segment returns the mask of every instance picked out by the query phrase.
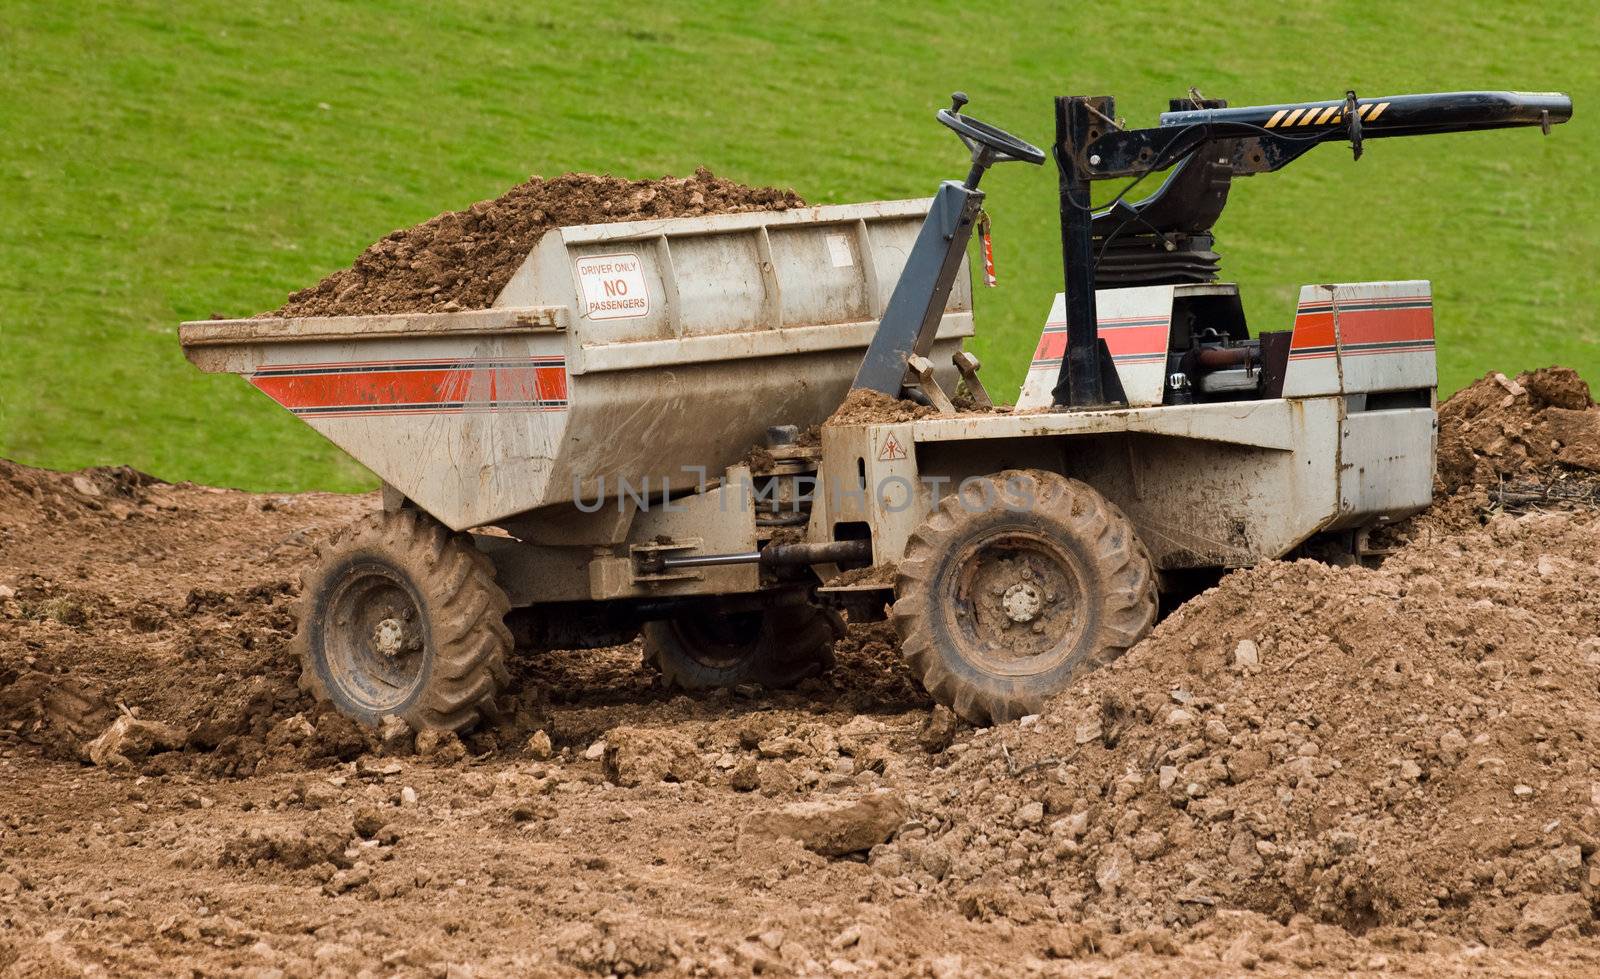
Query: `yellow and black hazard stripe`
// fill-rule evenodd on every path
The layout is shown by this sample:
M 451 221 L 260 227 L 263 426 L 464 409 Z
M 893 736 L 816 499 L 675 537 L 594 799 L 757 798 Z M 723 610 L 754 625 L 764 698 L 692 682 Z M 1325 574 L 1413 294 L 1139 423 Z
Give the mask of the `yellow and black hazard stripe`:
M 1275 112 L 1265 124 L 1266 128 L 1284 129 L 1298 126 L 1339 124 L 1343 122 L 1343 105 L 1336 104 L 1281 109 Z M 1363 123 L 1372 123 L 1390 106 L 1389 100 L 1358 105 L 1357 114 Z

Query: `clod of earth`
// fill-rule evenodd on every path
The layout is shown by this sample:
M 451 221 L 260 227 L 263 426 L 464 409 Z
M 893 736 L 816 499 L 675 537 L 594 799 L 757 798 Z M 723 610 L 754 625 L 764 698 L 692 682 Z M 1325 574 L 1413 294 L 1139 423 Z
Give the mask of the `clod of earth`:
M 103 732 L 84 746 L 84 757 L 98 766 L 118 766 L 133 768 L 135 762 L 157 752 L 178 750 L 188 739 L 188 733 L 171 725 L 155 721 L 142 720 L 124 712 Z
M 629 787 L 669 780 L 680 782 L 693 781 L 700 773 L 701 761 L 692 741 L 675 732 L 619 727 L 608 732 L 603 753 L 603 764 L 607 779 L 616 784 Z
M 905 818 L 905 805 L 900 796 L 892 791 L 882 790 L 853 799 L 797 802 L 750 814 L 740 824 L 741 845 L 759 845 L 763 841 L 781 838 L 795 839 L 808 849 L 824 856 L 837 857 L 868 850 L 888 839 Z

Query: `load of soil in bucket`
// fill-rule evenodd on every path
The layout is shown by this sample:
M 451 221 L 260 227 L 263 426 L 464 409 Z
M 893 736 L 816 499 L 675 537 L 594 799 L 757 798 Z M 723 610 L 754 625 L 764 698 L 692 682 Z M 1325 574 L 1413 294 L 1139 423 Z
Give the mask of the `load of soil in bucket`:
M 394 231 L 367 248 L 349 268 L 332 273 L 313 286 L 293 293 L 283 307 L 262 315 L 283 317 L 442 312 L 490 307 L 518 267 L 547 230 L 567 226 L 796 208 L 806 203 L 791 190 L 749 186 L 715 176 L 702 167 L 692 177 L 633 180 L 607 175 L 571 173 L 548 179 L 535 176 L 491 200 L 481 201 L 463 210 L 444 213 L 413 227 Z

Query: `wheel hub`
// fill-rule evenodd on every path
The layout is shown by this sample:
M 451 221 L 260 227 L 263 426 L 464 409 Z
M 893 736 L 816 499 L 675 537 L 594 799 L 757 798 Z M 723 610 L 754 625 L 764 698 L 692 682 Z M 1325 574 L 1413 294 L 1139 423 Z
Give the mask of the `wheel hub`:
M 417 597 L 405 580 L 392 568 L 378 563 L 352 566 L 330 595 L 322 627 L 323 656 L 330 681 L 349 699 L 374 712 L 394 710 L 405 704 L 423 681 L 427 641 Z
M 392 617 L 381 620 L 375 628 L 372 639 L 374 648 L 379 654 L 389 658 L 398 657 L 405 647 L 405 636 L 404 627 L 400 621 Z
M 1035 620 L 1044 607 L 1045 597 L 1041 589 L 1030 581 L 1019 581 L 1010 586 L 1003 594 L 1002 604 L 1006 614 L 1012 622 L 1020 624 L 1030 623 Z
M 996 675 L 1024 676 L 1046 671 L 1071 654 L 1088 622 L 1087 594 L 1075 559 L 1053 537 L 1030 528 L 1008 528 L 971 542 L 951 563 L 956 572 L 948 579 L 947 606 L 952 610 L 956 627 L 952 635 L 968 662 Z

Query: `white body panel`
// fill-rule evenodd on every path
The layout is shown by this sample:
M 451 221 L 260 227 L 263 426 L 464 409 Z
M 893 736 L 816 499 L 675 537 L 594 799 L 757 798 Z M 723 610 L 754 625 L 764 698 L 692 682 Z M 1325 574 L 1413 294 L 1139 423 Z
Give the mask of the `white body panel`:
M 1420 280 L 1303 286 L 1300 293 L 1283 393 L 1285 397 L 1435 388 L 1437 382 L 1430 282 Z
M 1159 405 L 1162 401 L 1168 340 L 1175 292 L 1183 286 L 1161 285 L 1096 291 L 1097 325 L 1109 348 L 1130 406 Z M 1049 408 L 1066 344 L 1065 294 L 1057 293 L 1016 405 L 1018 409 Z
M 1296 312 L 1291 350 L 1283 393 L 1285 397 L 1426 389 L 1437 385 L 1430 283 L 1424 280 L 1400 281 L 1302 286 Z M 1234 289 L 1230 285 L 1150 286 L 1096 291 L 1097 320 L 1131 406 L 1161 405 L 1174 299 Z M 1015 407 L 1024 410 L 1049 408 L 1065 347 L 1065 295 L 1057 293 Z

